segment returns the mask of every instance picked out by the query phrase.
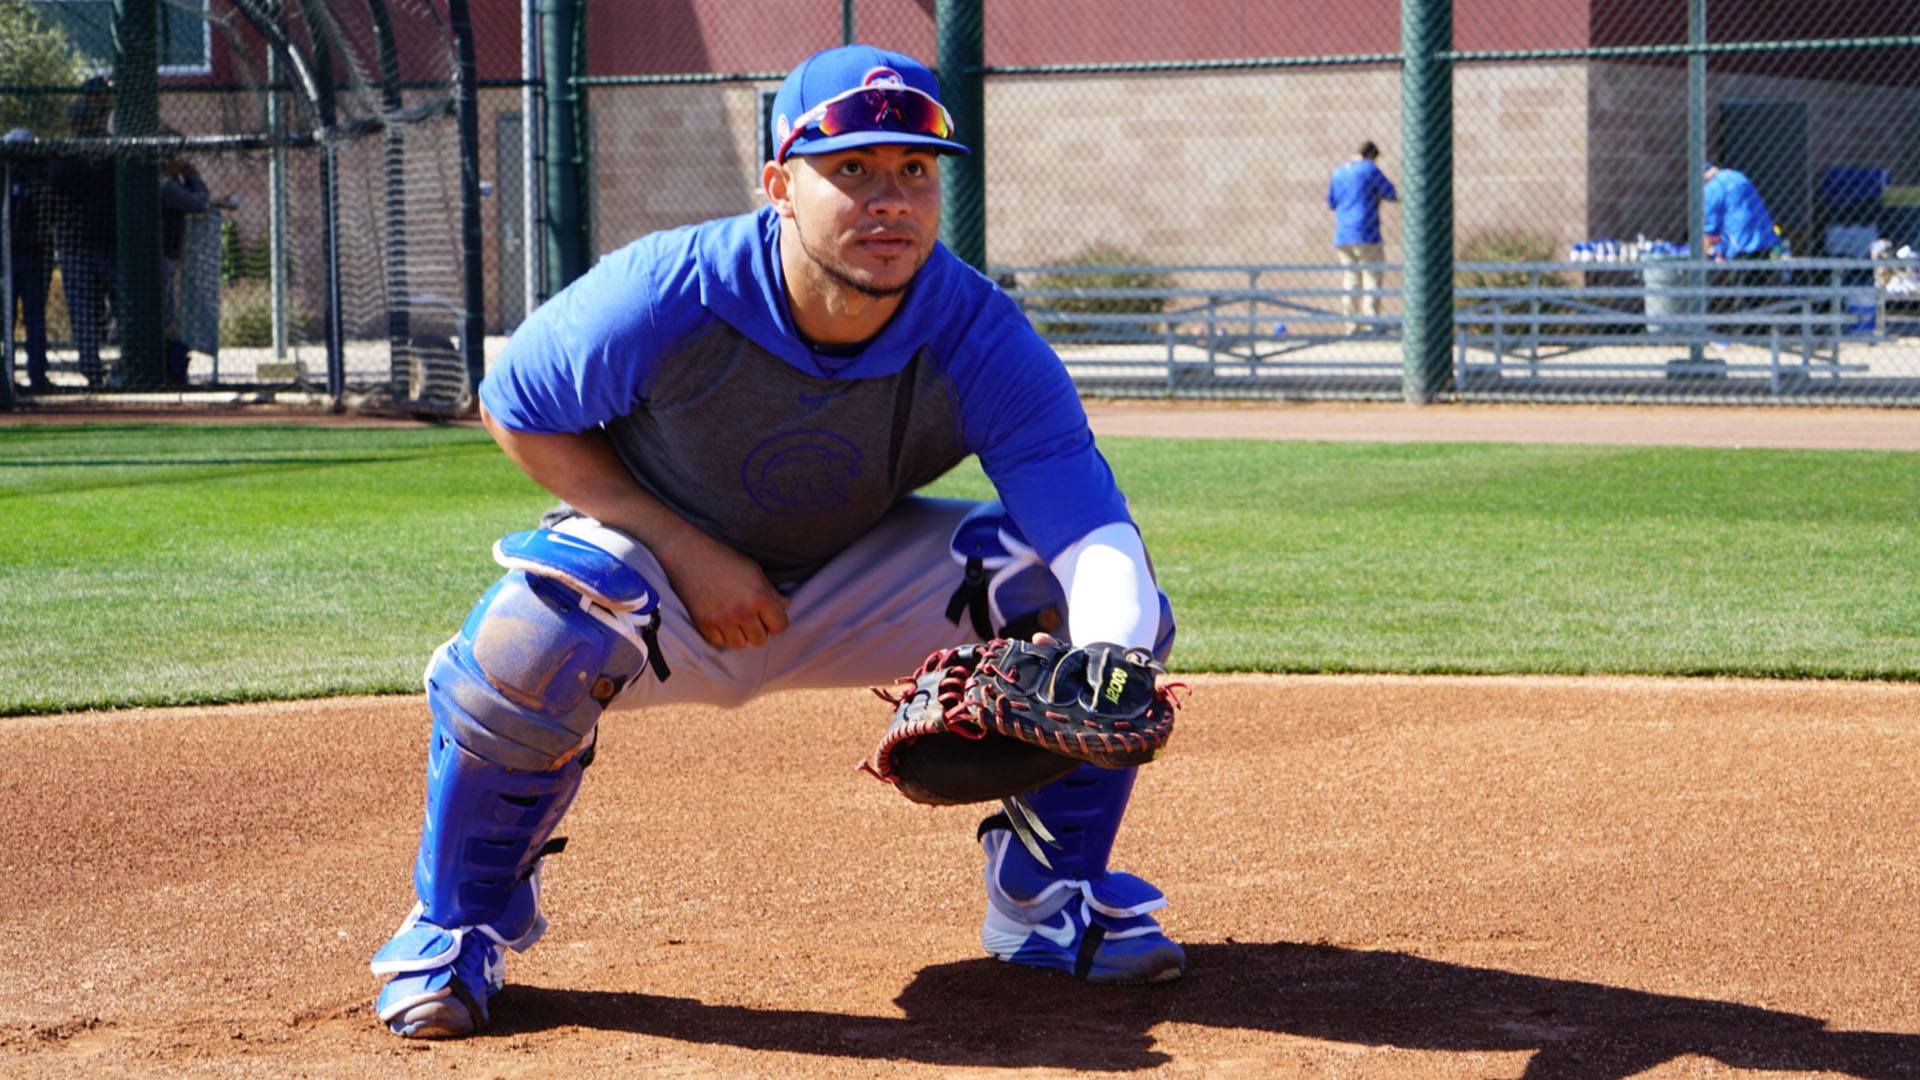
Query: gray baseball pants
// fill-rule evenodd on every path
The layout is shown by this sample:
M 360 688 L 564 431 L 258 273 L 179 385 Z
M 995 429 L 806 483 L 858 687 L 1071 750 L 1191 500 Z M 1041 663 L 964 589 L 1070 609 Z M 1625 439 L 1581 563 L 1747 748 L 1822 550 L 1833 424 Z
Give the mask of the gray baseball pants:
M 947 603 L 963 577 L 950 546 L 955 527 L 978 503 L 909 496 L 873 528 L 790 593 L 788 629 L 757 648 L 717 649 L 703 639 L 652 553 L 631 536 L 586 517 L 569 518 L 551 527 L 607 549 L 643 575 L 659 596 L 661 621 L 657 638 L 672 675 L 664 683 L 650 677 L 637 678 L 607 707 L 611 710 L 689 703 L 734 707 L 763 694 L 785 689 L 886 686 L 917 668 L 934 651 L 978 638 L 968 620 L 958 625 L 946 618 Z

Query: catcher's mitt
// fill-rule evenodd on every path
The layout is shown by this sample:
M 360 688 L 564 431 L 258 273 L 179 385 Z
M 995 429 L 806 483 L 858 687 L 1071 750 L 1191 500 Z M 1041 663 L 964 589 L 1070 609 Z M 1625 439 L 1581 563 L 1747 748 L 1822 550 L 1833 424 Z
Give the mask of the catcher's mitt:
M 905 687 L 897 694 L 876 688 L 875 692 L 895 705 L 893 719 L 865 769 L 916 802 L 945 805 L 992 801 L 1040 787 L 1088 762 L 1117 769 L 1150 761 L 1171 734 L 1177 683 L 1157 684 L 1156 676 L 1164 670 L 1145 650 L 1100 643 L 1079 648 L 1062 642 L 999 639 L 935 652 L 916 672 L 898 681 Z

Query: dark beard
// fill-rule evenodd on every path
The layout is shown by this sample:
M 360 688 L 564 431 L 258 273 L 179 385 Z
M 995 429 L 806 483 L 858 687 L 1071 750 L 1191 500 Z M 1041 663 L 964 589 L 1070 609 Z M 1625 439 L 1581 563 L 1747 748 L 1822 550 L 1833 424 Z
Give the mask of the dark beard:
M 916 266 L 914 272 L 899 286 L 888 288 L 880 288 L 857 280 L 813 246 L 800 227 L 797 216 L 790 219 L 803 250 L 812 264 L 842 286 L 871 298 L 883 299 L 903 294 L 911 284 L 920 267 Z

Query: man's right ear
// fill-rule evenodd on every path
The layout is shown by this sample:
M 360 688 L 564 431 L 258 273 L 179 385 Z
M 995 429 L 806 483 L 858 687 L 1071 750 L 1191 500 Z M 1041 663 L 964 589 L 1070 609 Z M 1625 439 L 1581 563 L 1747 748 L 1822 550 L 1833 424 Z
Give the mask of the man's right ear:
M 787 165 L 769 160 L 763 167 L 762 178 L 763 191 L 769 203 L 784 217 L 791 216 L 791 176 Z

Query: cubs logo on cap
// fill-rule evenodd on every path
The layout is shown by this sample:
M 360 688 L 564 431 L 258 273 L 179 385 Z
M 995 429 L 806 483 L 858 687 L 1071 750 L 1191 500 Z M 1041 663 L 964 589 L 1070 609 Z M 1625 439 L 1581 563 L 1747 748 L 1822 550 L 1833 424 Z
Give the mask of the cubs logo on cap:
M 968 148 L 953 138 L 953 120 L 939 100 L 939 82 L 925 65 L 909 56 L 864 45 L 849 45 L 817 52 L 792 70 L 776 92 L 773 110 L 776 161 L 793 154 L 818 154 L 867 145 L 924 145 L 941 153 L 968 154 Z

